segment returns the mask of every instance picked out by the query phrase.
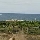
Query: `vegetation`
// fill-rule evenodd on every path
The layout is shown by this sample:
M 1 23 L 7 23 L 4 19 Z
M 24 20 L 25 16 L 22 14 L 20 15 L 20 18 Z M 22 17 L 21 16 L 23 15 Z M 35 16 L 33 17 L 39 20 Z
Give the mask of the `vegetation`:
M 40 21 L 28 21 L 24 20 L 26 21 L 0 21 L 0 32 L 9 33 L 20 33 L 18 32 L 23 31 L 24 34 L 38 34 L 39 36 L 40 32 Z

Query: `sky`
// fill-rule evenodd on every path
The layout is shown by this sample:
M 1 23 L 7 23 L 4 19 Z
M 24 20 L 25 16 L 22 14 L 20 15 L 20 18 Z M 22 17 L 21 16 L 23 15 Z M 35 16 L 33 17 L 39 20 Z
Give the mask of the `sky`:
M 38 14 L 39 13 L 40 15 L 40 0 L 0 0 L 0 13 L 22 13 L 31 14 L 29 13 Z

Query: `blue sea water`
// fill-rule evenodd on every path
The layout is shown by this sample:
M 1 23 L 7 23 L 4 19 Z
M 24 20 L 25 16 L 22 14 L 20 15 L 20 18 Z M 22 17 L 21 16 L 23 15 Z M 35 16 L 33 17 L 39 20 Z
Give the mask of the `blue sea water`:
M 38 20 L 40 20 L 40 14 L 23 14 L 11 13 L 0 13 L 0 20 L 4 20 L 13 19 L 17 19 L 22 20 L 20 19 L 25 20 L 35 20 L 35 18 Z

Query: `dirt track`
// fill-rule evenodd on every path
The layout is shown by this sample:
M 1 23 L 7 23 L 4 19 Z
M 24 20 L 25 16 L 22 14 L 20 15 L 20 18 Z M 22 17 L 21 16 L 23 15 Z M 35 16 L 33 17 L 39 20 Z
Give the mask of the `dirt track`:
M 15 40 L 25 40 L 27 39 L 23 36 L 25 35 L 14 34 L 13 35 L 9 40 L 13 40 L 11 39 L 15 38 Z

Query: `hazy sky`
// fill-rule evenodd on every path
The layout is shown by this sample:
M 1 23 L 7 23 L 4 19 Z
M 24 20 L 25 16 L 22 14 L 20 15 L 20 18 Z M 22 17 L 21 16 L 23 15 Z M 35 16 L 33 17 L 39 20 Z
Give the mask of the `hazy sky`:
M 7 12 L 7 13 L 9 12 L 12 13 L 10 12 L 15 13 L 40 13 L 40 0 L 0 0 L 0 13 Z

